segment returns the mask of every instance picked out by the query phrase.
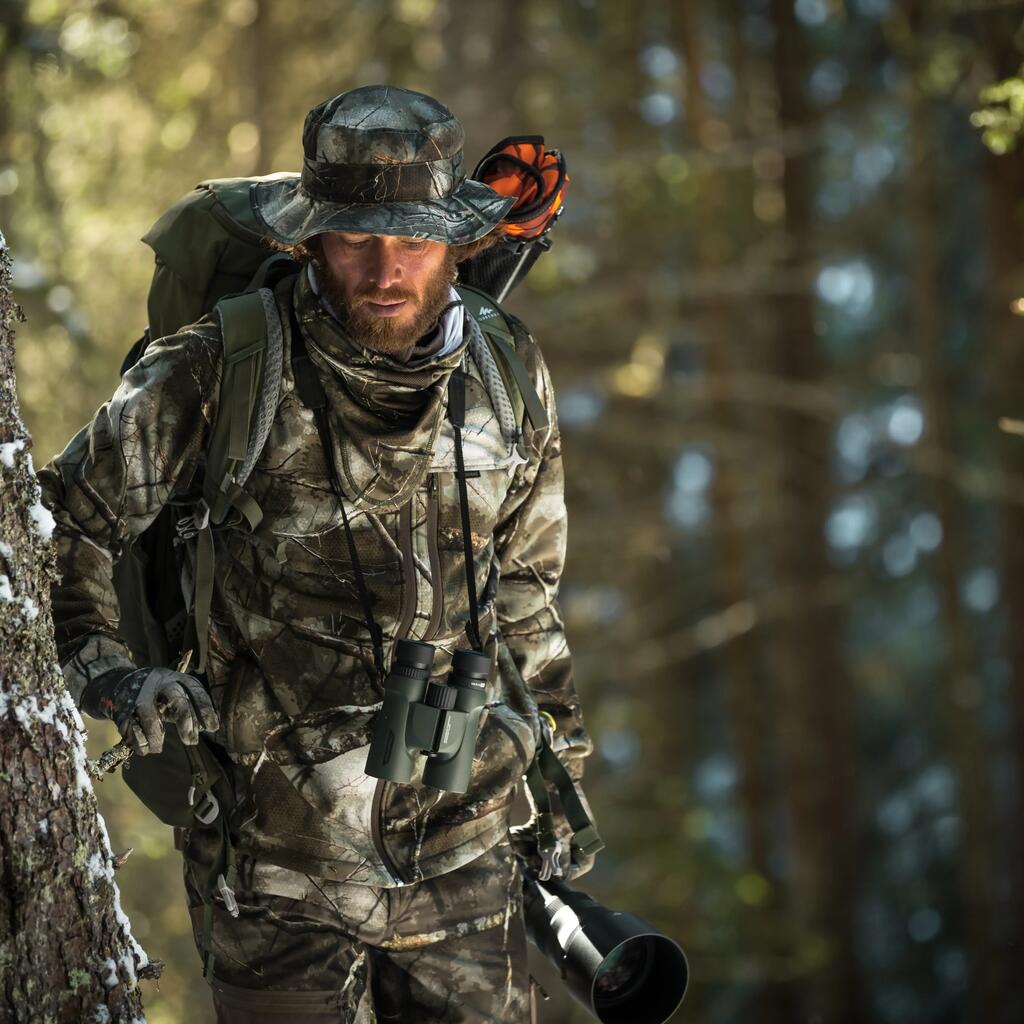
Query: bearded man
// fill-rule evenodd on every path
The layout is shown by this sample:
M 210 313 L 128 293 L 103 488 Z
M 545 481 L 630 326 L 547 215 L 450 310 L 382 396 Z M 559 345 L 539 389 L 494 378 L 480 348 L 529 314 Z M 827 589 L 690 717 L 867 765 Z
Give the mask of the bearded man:
M 220 850 L 207 830 L 192 827 L 180 837 L 197 943 L 209 967 L 218 1021 L 523 1021 L 531 1015 L 519 858 L 537 867 L 531 829 L 509 835 L 513 791 L 534 759 L 543 718 L 553 725 L 553 749 L 576 781 L 591 746 L 582 722 L 556 596 L 565 553 L 562 465 L 551 383 L 538 347 L 516 320 L 515 347 L 549 421 L 508 437 L 474 339 L 480 332 L 453 289 L 458 261 L 484 244 L 513 202 L 462 173 L 463 127 L 430 96 L 374 85 L 342 94 L 316 107 L 305 120 L 303 174 L 260 179 L 251 189 L 252 210 L 270 241 L 297 256 L 302 269 L 273 289 L 285 335 L 281 385 L 268 438 L 244 490 L 263 512 L 259 528 L 216 530 L 213 590 L 201 672 L 135 665 L 119 632 L 111 567 L 121 551 L 203 475 L 224 372 L 222 325 L 212 316 L 151 344 L 95 418 L 41 474 L 47 503 L 55 515 L 62 577 L 53 597 L 62 661 L 71 692 L 86 713 L 112 719 L 142 759 L 160 753 L 168 720 L 189 745 L 203 732 L 229 763 L 237 798 L 229 830 L 233 886 L 216 874 Z M 433 678 L 446 677 L 454 652 L 474 646 L 490 658 L 486 694 L 467 793 L 433 789 L 417 769 L 408 785 L 366 775 L 370 729 L 382 697 L 382 671 L 401 639 L 434 645 Z M 299 354 L 313 367 L 325 424 L 305 405 L 295 370 Z M 452 428 L 448 385 L 460 374 L 461 424 Z M 589 868 L 589 858 L 564 852 L 561 866 L 569 876 Z

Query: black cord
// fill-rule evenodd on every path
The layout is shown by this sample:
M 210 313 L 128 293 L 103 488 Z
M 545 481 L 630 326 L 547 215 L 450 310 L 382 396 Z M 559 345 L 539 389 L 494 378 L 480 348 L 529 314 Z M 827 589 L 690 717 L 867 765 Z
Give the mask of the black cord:
M 462 440 L 462 429 L 465 423 L 465 375 L 459 370 L 454 370 L 449 381 L 449 417 L 453 426 L 459 496 L 465 567 L 470 618 L 469 629 L 469 639 L 475 651 L 483 651 L 479 626 L 479 617 L 468 497 Z

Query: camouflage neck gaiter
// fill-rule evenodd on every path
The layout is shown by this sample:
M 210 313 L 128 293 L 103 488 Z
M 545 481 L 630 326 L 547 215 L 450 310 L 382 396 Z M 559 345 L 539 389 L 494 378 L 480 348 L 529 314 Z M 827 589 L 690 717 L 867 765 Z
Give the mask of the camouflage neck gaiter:
M 297 319 L 306 340 L 311 360 L 317 365 L 327 396 L 336 449 L 333 453 L 346 496 L 359 506 L 385 511 L 401 507 L 425 477 L 445 410 L 445 396 L 450 375 L 462 360 L 467 341 L 442 357 L 409 366 L 386 354 L 366 350 L 354 342 L 322 306 L 304 274 L 298 274 L 293 294 Z

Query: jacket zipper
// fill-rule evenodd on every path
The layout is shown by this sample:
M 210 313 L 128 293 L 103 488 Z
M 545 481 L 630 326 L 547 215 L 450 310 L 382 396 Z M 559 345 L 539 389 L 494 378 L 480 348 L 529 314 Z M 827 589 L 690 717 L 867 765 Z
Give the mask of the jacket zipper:
M 412 524 L 413 518 L 412 498 L 399 512 L 399 534 L 404 586 L 402 612 L 396 635 L 396 640 L 406 638 L 411 628 L 416 607 L 417 585 L 413 546 Z M 385 792 L 388 782 L 383 779 L 378 779 L 375 786 L 371 807 L 371 833 L 374 846 L 384 868 L 395 883 L 404 883 L 407 879 L 387 850 L 383 838 Z
M 402 611 L 396 634 L 396 640 L 406 638 L 411 628 L 417 603 L 417 584 L 413 544 L 412 521 L 413 517 L 412 499 L 399 511 L 399 537 L 402 560 L 403 584 L 404 585 Z
M 386 780 L 378 779 L 375 787 L 371 810 L 371 831 L 374 844 L 383 865 L 393 881 L 403 885 L 408 880 L 388 852 L 383 841 L 383 823 L 385 790 L 388 784 Z

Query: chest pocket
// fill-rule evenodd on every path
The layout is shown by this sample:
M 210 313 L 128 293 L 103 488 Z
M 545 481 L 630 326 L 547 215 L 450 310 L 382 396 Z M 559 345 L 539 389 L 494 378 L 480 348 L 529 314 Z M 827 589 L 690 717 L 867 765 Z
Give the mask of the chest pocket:
M 504 436 L 499 420 L 486 389 L 476 373 L 475 365 L 471 364 L 471 370 L 465 380 L 466 410 L 462 437 L 463 453 L 467 472 L 507 471 L 507 477 L 511 478 L 515 468 L 525 462 L 513 438 Z M 429 469 L 430 473 L 454 474 L 456 470 L 454 431 L 450 418 L 446 416 L 441 425 Z

